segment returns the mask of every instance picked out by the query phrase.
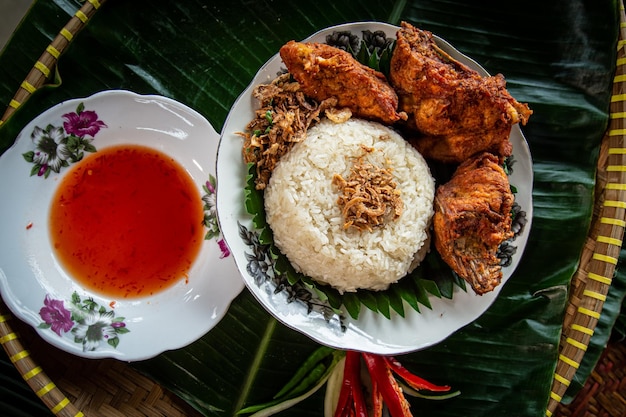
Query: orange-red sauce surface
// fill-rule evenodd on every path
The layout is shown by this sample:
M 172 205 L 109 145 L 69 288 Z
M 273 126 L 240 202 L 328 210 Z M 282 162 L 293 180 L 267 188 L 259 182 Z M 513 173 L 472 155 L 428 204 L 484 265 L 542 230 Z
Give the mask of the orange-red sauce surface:
M 72 168 L 62 180 L 52 200 L 50 214 L 50 232 L 53 246 L 60 263 L 74 279 L 88 289 L 113 298 L 127 298 L 148 296 L 160 291 L 187 277 L 190 268 L 199 251 L 203 238 L 203 204 L 199 193 L 189 174 L 173 159 L 157 150 L 137 145 L 121 145 L 101 149 L 87 156 Z

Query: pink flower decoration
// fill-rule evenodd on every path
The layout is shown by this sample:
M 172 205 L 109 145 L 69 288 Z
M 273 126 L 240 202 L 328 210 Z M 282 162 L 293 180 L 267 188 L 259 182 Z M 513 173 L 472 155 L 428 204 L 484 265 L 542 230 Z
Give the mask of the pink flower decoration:
M 61 332 L 67 332 L 71 330 L 74 325 L 70 311 L 65 308 L 62 300 L 58 300 L 50 299 L 49 295 L 46 295 L 44 302 L 44 307 L 41 308 L 39 313 L 42 319 L 46 324 L 50 325 L 52 330 L 60 336 L 61 336 Z
M 43 164 L 40 168 L 37 173 L 37 176 L 43 176 L 46 172 L 49 166 L 47 164 Z
M 67 120 L 63 124 L 65 131 L 69 134 L 73 134 L 80 137 L 88 136 L 95 136 L 102 127 L 107 127 L 105 123 L 99 120 L 95 111 L 85 110 L 79 113 L 68 113 L 61 116 Z
M 230 250 L 227 245 L 224 239 L 219 239 L 217 242 L 221 251 L 222 255 L 221 253 L 220 259 L 222 259 L 228 257 L 230 254 Z
M 207 189 L 211 194 L 215 193 L 216 190 L 215 189 L 211 183 L 210 181 L 206 181 L 205 185 Z

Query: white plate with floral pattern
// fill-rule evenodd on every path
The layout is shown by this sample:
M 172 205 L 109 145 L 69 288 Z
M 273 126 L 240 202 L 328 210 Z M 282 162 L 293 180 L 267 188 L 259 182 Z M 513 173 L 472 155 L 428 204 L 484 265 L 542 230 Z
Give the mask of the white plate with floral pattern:
M 180 348 L 198 339 L 216 325 L 226 312 L 231 302 L 243 288 L 243 283 L 219 230 L 215 208 L 216 187 L 215 174 L 216 154 L 219 136 L 203 116 L 184 105 L 165 97 L 113 90 L 101 92 L 83 99 L 73 99 L 54 106 L 30 122 L 21 132 L 13 145 L 0 158 L 0 281 L 0 291 L 5 302 L 15 315 L 35 328 L 42 338 L 62 350 L 84 357 L 95 358 L 110 357 L 127 361 L 147 359 L 165 351 Z M 165 290 L 143 298 L 113 299 L 86 290 L 61 267 L 51 246 L 48 219 L 49 206 L 56 187 L 81 153 L 87 154 L 110 145 L 144 145 L 170 156 L 188 172 L 197 187 L 204 214 L 205 237 L 187 276 Z
M 362 306 L 356 319 L 342 308 L 339 312 L 321 296 L 301 285 L 291 286 L 275 273 L 276 259 L 259 241 L 263 231 L 256 228 L 245 206 L 245 185 L 247 168 L 241 157 L 243 138 L 236 133 L 245 131 L 246 126 L 254 117 L 258 104 L 251 94 L 256 85 L 269 82 L 286 69 L 277 53 L 258 72 L 248 87 L 235 102 L 224 125 L 218 151 L 217 177 L 221 187 L 217 194 L 217 208 L 220 227 L 248 288 L 262 305 L 281 322 L 321 343 L 335 348 L 365 351 L 381 354 L 399 354 L 425 348 L 441 341 L 459 329 L 475 320 L 489 308 L 520 262 L 527 241 L 532 219 L 532 160 L 528 146 L 519 127 L 515 124 L 511 132 L 515 165 L 509 181 L 517 188 L 516 201 L 521 208 L 521 225 L 525 223 L 510 249 L 511 254 L 503 271 L 503 282 L 493 291 L 482 296 L 476 295 L 468 286 L 466 291 L 456 286 L 451 298 L 429 296 L 430 309 L 422 304 L 418 311 L 404 302 L 404 316 L 390 308 L 389 317 Z M 304 40 L 324 43 L 333 32 L 347 31 L 362 38 L 363 31 L 382 31 L 388 38 L 395 38 L 398 27 L 386 23 L 370 22 L 344 24 L 324 29 Z M 444 40 L 435 36 L 438 45 L 453 57 L 484 75 L 486 71 L 474 61 L 460 53 Z

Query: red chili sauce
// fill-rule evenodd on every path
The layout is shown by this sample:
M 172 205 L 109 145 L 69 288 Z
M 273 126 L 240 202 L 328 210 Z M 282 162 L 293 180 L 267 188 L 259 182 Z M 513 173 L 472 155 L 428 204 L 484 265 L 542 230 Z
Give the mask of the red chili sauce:
M 137 145 L 120 145 L 102 149 L 88 156 L 71 168 L 61 182 L 52 200 L 50 214 L 50 231 L 53 248 L 62 267 L 78 282 L 91 291 L 115 298 L 128 298 L 149 296 L 169 287 L 182 279 L 187 279 L 190 268 L 199 251 L 203 238 L 203 207 L 201 197 L 190 175 L 172 158 L 154 149 Z

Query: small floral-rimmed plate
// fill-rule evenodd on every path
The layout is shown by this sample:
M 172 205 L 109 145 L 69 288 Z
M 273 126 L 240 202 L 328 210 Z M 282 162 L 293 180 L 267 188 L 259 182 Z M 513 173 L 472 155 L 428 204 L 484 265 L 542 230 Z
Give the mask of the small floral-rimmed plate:
M 260 242 L 261 231 L 256 229 L 244 205 L 247 168 L 241 156 L 243 139 L 237 132 L 242 132 L 253 118 L 258 105 L 251 93 L 256 85 L 269 82 L 286 69 L 278 53 L 263 66 L 233 105 L 223 128 L 218 151 L 217 177 L 221 187 L 217 194 L 217 205 L 220 227 L 248 288 L 262 305 L 281 322 L 323 344 L 336 348 L 357 350 L 380 354 L 393 354 L 406 353 L 434 345 L 481 316 L 493 302 L 520 262 L 527 241 L 532 219 L 532 186 L 533 180 L 532 161 L 528 145 L 518 125 L 513 126 L 510 138 L 513 145 L 514 169 L 510 176 L 511 183 L 517 188 L 516 201 L 525 213 L 526 224 L 514 241 L 514 249 L 507 266 L 503 268 L 503 282 L 492 292 L 479 296 L 470 289 L 466 291 L 456 286 L 452 298 L 429 296 L 430 308 L 422 306 L 419 311 L 407 306 L 404 317 L 391 310 L 389 319 L 379 312 L 362 307 L 357 320 L 346 314 L 332 312 L 323 298 L 301 286 L 289 287 L 275 273 L 276 260 Z M 344 24 L 324 29 L 310 36 L 305 41 L 326 43 L 326 37 L 334 32 L 347 31 L 362 38 L 363 31 L 383 31 L 387 37 L 394 38 L 399 27 L 375 21 Z M 444 40 L 435 36 L 438 45 L 454 58 L 484 75 L 489 74 L 474 61 L 460 53 Z
M 215 164 L 219 136 L 203 116 L 184 105 L 166 97 L 141 95 L 126 91 L 113 90 L 97 93 L 87 98 L 70 100 L 54 106 L 30 122 L 0 159 L 0 291 L 5 302 L 14 314 L 35 328 L 42 337 L 56 347 L 79 356 L 93 358 L 111 357 L 127 361 L 147 359 L 165 351 L 182 347 L 198 339 L 216 325 L 226 312 L 231 302 L 243 288 L 243 282 L 221 235 L 217 221 L 215 199 L 216 195 Z M 121 144 L 143 145 L 165 153 L 183 166 L 197 185 L 204 214 L 205 238 L 187 278 L 154 295 L 142 298 L 114 299 L 91 293 L 82 287 L 63 270 L 53 254 L 48 229 L 48 211 L 53 194 L 65 173 L 85 155 L 106 147 Z

